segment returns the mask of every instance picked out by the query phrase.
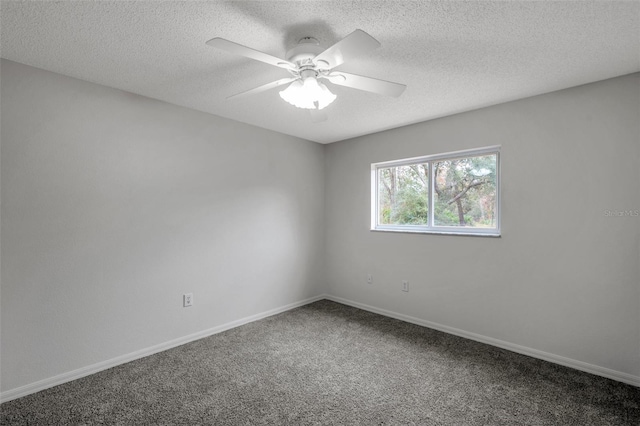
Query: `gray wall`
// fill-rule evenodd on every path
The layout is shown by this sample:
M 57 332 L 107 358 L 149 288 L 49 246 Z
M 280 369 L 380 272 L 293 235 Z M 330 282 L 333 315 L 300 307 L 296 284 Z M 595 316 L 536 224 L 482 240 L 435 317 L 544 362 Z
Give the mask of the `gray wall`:
M 355 302 L 448 327 L 623 373 L 639 378 L 640 369 L 640 217 L 609 217 L 605 210 L 640 210 L 640 77 L 636 74 L 539 96 L 332 144 L 326 147 L 326 266 L 329 294 Z M 486 146 L 502 144 L 502 238 L 381 233 L 370 231 L 370 163 Z M 410 293 L 400 291 L 401 280 L 410 280 Z M 366 283 L 367 273 L 373 274 L 373 286 Z
M 9 390 L 302 300 L 323 293 L 323 217 L 324 153 L 321 145 L 3 60 L 2 65 L 1 181 L 2 185 L 1 390 Z M 193 291 L 195 306 L 182 308 L 182 294 Z
M 407 316 L 633 376 L 640 377 L 640 217 L 606 217 L 605 210 L 640 210 L 640 77 L 636 74 L 324 146 L 2 60 L 1 127 L 1 389 L 4 393 L 145 349 L 326 293 L 348 301 Z M 390 234 L 370 231 L 370 163 L 497 144 L 502 144 L 503 234 L 502 238 Z M 194 292 L 195 307 L 182 309 L 182 293 Z M 412 282 L 409 294 L 399 291 L 402 279 Z M 374 274 L 374 285 L 366 285 L 366 273 Z

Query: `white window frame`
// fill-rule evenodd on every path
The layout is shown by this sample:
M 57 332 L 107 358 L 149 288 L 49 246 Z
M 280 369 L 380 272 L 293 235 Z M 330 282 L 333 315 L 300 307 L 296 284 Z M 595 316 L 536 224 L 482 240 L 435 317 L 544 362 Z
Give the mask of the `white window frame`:
M 391 161 L 380 162 L 371 164 L 371 230 L 376 231 L 431 234 L 464 235 L 497 237 L 501 235 L 500 227 L 501 219 L 500 172 L 500 145 L 486 147 L 403 159 Z M 496 199 L 495 228 L 473 228 L 449 226 L 434 226 L 434 171 L 433 162 L 437 161 L 479 156 L 483 155 L 496 155 Z M 394 225 L 378 224 L 379 213 L 378 208 L 379 181 L 378 177 L 379 169 L 425 163 L 429 164 L 428 212 L 428 225 Z

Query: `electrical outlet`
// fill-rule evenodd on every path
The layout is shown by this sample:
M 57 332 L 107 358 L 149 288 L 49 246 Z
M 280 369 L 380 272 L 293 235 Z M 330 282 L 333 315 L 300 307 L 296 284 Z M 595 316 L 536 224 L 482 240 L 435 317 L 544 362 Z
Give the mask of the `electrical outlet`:
M 188 293 L 183 295 L 183 307 L 189 307 L 193 306 L 193 295 L 192 293 Z
M 409 291 L 409 282 L 405 280 L 403 280 L 402 283 L 402 291 L 407 292 Z
M 371 274 L 368 274 L 367 277 L 367 282 L 368 284 L 372 284 L 373 282 L 373 278 Z

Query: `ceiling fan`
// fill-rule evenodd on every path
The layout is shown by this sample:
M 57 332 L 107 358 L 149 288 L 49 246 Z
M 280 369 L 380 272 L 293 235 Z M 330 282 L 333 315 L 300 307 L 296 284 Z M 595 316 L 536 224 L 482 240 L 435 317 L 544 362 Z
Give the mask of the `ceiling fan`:
M 206 42 L 207 45 L 284 69 L 289 72 L 290 76 L 260 86 L 229 97 L 227 99 L 238 98 L 258 93 L 288 84 L 288 87 L 280 92 L 282 99 L 297 107 L 310 110 L 314 121 L 326 121 L 326 114 L 322 110 L 337 98 L 319 79 L 327 80 L 334 84 L 383 95 L 399 97 L 407 86 L 401 84 L 339 71 L 332 70 L 352 58 L 370 51 L 380 46 L 379 42 L 364 31 L 357 29 L 327 49 L 323 49 L 314 37 L 303 37 L 296 46 L 287 51 L 285 60 L 271 55 L 221 38 L 214 38 Z

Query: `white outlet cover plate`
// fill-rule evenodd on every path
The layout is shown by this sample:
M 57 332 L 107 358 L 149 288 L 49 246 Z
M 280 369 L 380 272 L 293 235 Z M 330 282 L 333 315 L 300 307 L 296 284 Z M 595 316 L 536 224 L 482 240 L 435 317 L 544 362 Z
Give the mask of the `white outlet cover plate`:
M 189 307 L 193 305 L 193 295 L 192 293 L 188 293 L 183 295 L 183 307 Z

